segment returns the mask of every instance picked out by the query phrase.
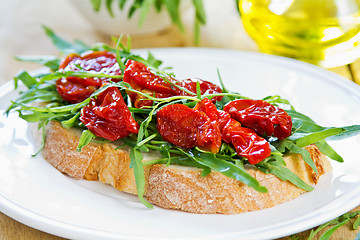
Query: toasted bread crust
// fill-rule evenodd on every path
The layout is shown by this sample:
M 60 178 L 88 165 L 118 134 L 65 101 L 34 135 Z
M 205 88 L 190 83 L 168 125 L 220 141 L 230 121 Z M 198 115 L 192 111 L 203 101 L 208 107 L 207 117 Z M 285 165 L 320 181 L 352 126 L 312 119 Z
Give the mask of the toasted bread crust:
M 268 193 L 261 193 L 243 183 L 213 171 L 207 177 L 200 177 L 201 170 L 189 167 L 171 165 L 167 167 L 161 164 L 144 165 L 145 178 L 146 182 L 145 195 L 150 202 L 161 207 L 180 210 L 195 213 L 208 213 L 235 214 L 243 212 L 254 211 L 271 207 L 298 197 L 304 191 L 289 182 L 281 180 L 274 175 L 265 173 L 253 167 L 247 167 L 246 171 L 258 180 L 260 184 L 268 189 Z M 46 143 L 42 153 L 43 157 L 58 170 L 76 179 L 84 179 L 104 182 L 121 191 L 133 194 L 137 194 L 133 170 L 129 168 L 130 160 L 128 147 L 117 148 L 117 143 L 107 143 L 101 144 L 91 143 L 83 148 L 81 152 L 77 152 L 76 149 L 81 132 L 76 129 L 64 129 L 59 122 L 50 122 L 46 131 Z M 317 167 L 319 174 L 315 174 L 311 168 L 305 163 L 300 154 L 290 154 L 284 158 L 289 169 L 310 185 L 316 184 L 320 176 L 331 170 L 327 157 L 321 153 L 315 145 L 306 147 Z M 159 152 L 152 152 L 144 156 L 144 161 L 160 158 Z

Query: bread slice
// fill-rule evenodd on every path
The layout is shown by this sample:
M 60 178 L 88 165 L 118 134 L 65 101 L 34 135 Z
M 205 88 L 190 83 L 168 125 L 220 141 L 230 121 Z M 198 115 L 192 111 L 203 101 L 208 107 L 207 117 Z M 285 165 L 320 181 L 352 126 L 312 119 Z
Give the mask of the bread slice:
M 243 183 L 213 171 L 207 177 L 200 177 L 201 171 L 197 168 L 172 165 L 168 167 L 162 164 L 144 165 L 144 169 L 146 182 L 145 193 L 148 201 L 158 206 L 171 209 L 178 209 L 186 212 L 213 214 L 213 213 L 232 214 L 259 210 L 271 207 L 298 197 L 304 191 L 287 181 L 283 181 L 271 174 L 266 174 L 252 166 L 246 166 L 246 171 L 268 189 L 268 193 L 261 193 Z M 43 157 L 58 170 L 76 179 L 82 179 L 98 181 L 108 184 L 121 191 L 133 194 L 137 194 L 133 170 L 129 168 L 130 160 L 128 147 L 117 148 L 119 143 L 91 143 L 83 148 L 81 152 L 76 151 L 81 131 L 77 129 L 64 129 L 59 122 L 51 121 L 48 126 L 46 132 L 46 143 L 42 153 Z M 300 154 L 290 154 L 284 157 L 289 169 L 310 185 L 317 184 L 320 176 L 332 170 L 327 158 L 314 144 L 305 148 L 310 152 L 320 174 L 315 174 L 311 168 L 305 163 Z M 160 154 L 156 152 L 144 153 L 144 161 L 160 158 Z

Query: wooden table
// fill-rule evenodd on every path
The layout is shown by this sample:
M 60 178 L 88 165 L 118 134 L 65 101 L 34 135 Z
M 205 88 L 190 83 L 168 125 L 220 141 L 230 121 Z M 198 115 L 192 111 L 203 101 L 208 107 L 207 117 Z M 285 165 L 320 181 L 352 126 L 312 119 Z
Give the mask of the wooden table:
M 32 239 L 41 240 L 57 240 L 64 239 L 37 230 L 22 224 L 1 213 L 0 214 L 0 239 L 3 240 L 23 239 L 34 240 Z M 184 36 L 175 28 L 171 28 L 163 32 L 149 36 L 140 38 L 133 38 L 132 41 L 133 48 L 163 47 L 177 47 L 192 46 L 192 41 Z M 360 61 L 351 64 L 346 66 L 335 68 L 330 70 L 360 85 Z M 338 229 L 331 239 L 335 240 L 340 239 L 355 239 L 356 235 L 360 232 L 360 229 L 355 231 L 351 229 L 351 225 L 347 224 Z M 307 239 L 310 230 L 297 235 L 281 238 L 281 240 L 290 239 Z M 360 206 L 359 206 L 353 210 L 360 210 Z M 319 237 L 315 237 L 314 239 L 319 239 Z M 300 238 L 294 238 L 294 236 L 298 237 Z

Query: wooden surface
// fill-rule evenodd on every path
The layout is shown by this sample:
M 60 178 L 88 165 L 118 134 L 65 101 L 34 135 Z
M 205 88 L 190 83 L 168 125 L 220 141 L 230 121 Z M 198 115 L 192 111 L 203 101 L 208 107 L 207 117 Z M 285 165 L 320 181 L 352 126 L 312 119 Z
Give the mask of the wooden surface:
M 34 240 L 32 239 L 41 240 L 55 240 L 64 239 L 37 230 L 29 227 L 18 222 L 1 213 L 0 214 L 0 240 L 6 240 L 25 239 Z M 176 28 L 171 28 L 160 33 L 143 37 L 133 38 L 133 48 L 162 47 L 176 47 L 191 46 L 193 41 L 183 36 Z M 360 60 L 350 65 L 336 68 L 330 70 L 350 80 L 360 84 Z M 338 239 L 354 239 L 360 230 L 351 230 L 350 223 L 339 228 L 332 237 L 333 240 Z M 281 238 L 281 240 L 290 239 L 307 239 L 310 231 L 306 231 L 292 236 Z M 355 210 L 360 210 L 360 206 L 354 209 Z M 313 239 L 319 239 L 317 236 Z

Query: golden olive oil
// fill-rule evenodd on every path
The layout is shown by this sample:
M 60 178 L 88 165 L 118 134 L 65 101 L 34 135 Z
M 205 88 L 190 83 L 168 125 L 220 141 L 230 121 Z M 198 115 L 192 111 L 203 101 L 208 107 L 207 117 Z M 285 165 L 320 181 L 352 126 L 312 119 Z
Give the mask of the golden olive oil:
M 242 21 L 246 30 L 252 38 L 256 41 L 263 52 L 290 57 L 327 67 L 331 67 L 343 65 L 354 61 L 360 57 L 360 0 L 240 0 L 239 5 Z

